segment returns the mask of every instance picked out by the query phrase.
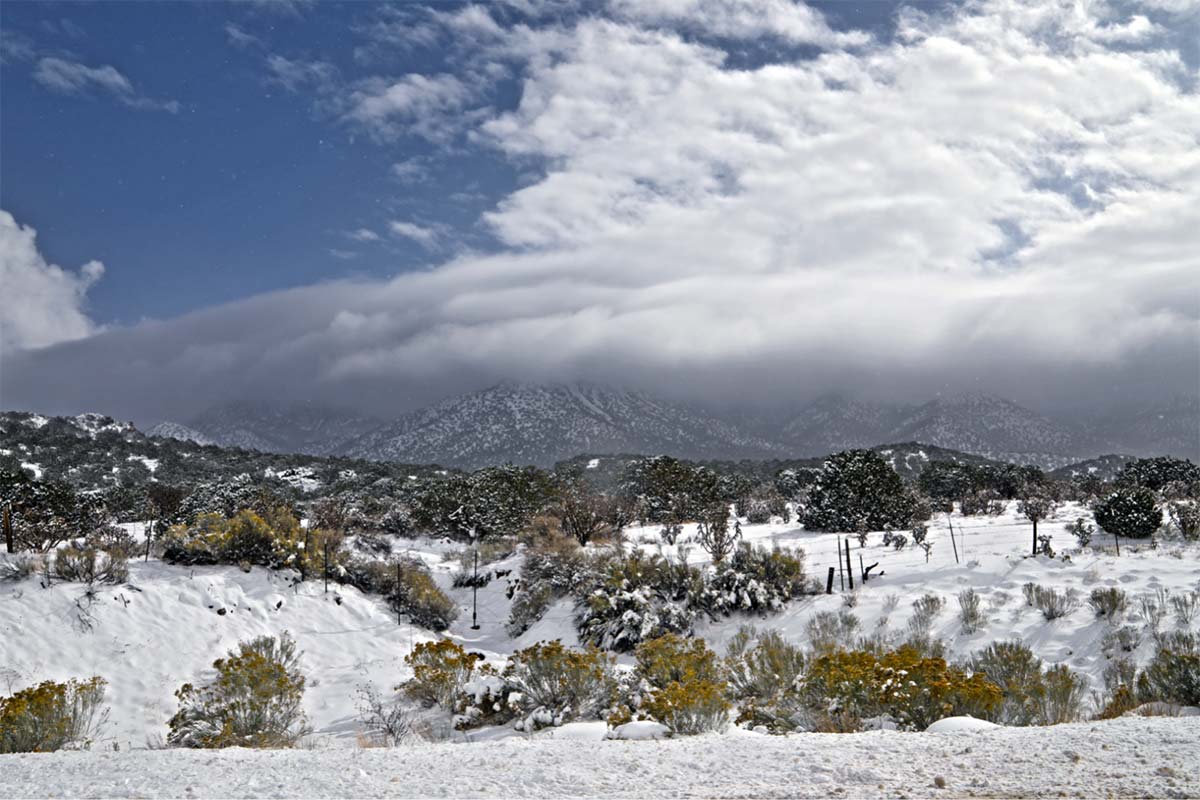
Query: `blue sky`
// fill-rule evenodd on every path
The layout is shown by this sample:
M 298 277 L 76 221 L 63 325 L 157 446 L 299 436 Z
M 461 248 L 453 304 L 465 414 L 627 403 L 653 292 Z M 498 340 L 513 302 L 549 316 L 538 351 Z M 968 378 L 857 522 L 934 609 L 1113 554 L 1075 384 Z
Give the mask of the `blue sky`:
M 830 390 L 917 397 L 959 387 L 1061 405 L 1098 391 L 1127 396 L 1195 389 L 1198 376 L 1200 148 L 1200 6 L 1193 0 L 1101 0 L 1085 5 L 1009 0 L 805 4 L 796 0 L 507 0 L 488 3 L 321 4 L 299 0 L 237 3 L 6 3 L 0 6 L 0 269 L 19 302 L 0 309 L 4 405 L 182 417 L 218 400 L 263 398 L 279 391 L 359 404 L 376 414 L 502 379 L 601 379 L 688 396 L 737 398 L 746 382 L 797 396 Z

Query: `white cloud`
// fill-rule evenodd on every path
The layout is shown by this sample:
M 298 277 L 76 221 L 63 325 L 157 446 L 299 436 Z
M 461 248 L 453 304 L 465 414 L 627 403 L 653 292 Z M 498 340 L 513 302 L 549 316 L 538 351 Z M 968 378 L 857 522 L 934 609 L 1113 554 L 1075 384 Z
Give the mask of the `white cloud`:
M 122 103 L 133 108 L 166 111 L 170 113 L 179 113 L 179 102 L 155 100 L 138 92 L 126 76 L 112 66 L 90 67 L 78 62 L 55 57 L 47 57 L 39 60 L 33 74 L 34 79 L 45 88 L 63 94 L 85 94 L 97 89 L 114 97 Z
M 260 38 L 249 33 L 234 23 L 227 23 L 225 27 L 226 34 L 229 44 L 239 48 L 260 47 L 264 44 Z
M 46 262 L 36 247 L 36 231 L 31 227 L 19 225 L 10 213 L 0 210 L 0 286 L 4 287 L 5 302 L 0 303 L 0 350 L 9 351 L 26 348 L 35 348 L 90 335 L 97 329 L 83 309 L 87 290 L 103 275 L 104 267 L 99 261 L 91 261 L 83 265 L 78 272 L 72 272 Z
M 379 241 L 381 237 L 372 230 L 365 228 L 358 228 L 358 229 L 346 232 L 346 236 L 354 241 L 363 242 L 372 242 Z
M 380 139 L 392 139 L 405 134 L 411 134 L 435 141 L 443 140 L 462 123 L 459 113 L 474 97 L 474 92 L 456 76 L 449 73 L 429 76 L 413 73 L 395 80 L 373 79 L 364 82 L 351 92 L 346 101 L 345 120 L 360 125 Z
M 435 228 L 422 226 L 415 223 L 402 221 L 392 221 L 389 225 L 389 229 L 394 235 L 414 241 L 427 249 L 432 249 L 437 243 L 440 234 Z
M 310 86 L 319 91 L 329 90 L 338 72 L 332 64 L 320 61 L 303 61 L 290 59 L 278 54 L 270 54 L 266 58 L 270 81 L 279 84 L 291 93 Z
M 802 2 L 790 0 L 610 0 L 610 5 L 619 17 L 651 24 L 666 24 L 717 36 L 738 39 L 755 39 L 765 36 L 774 36 L 794 43 L 827 46 L 850 46 L 863 45 L 870 41 L 870 36 L 860 31 L 836 32 L 828 25 L 822 14 Z
M 265 296 L 148 328 L 119 331 L 63 348 L 58 361 L 25 367 L 21 385 L 35 392 L 38 373 L 72 374 L 73 365 L 112 362 L 105 379 L 136 403 L 150 386 L 196 384 L 183 367 L 198 345 L 211 346 L 245 391 L 275 392 L 301 374 L 318 391 L 362 387 L 438 393 L 489 377 L 605 377 L 677 389 L 700 386 L 738 398 L 759 390 L 782 396 L 835 380 L 886 387 L 970 385 L 1024 397 L 1045 387 L 1097 396 L 1117 384 L 1143 384 L 1146 394 L 1196 388 L 1200 326 L 1200 74 L 1177 53 L 1185 34 L 1100 5 L 983 0 L 935 14 L 905 12 L 897 40 L 831 50 L 816 58 L 734 68 L 713 37 L 689 39 L 662 23 L 588 16 L 540 29 L 510 27 L 496 47 L 521 62 L 520 106 L 477 126 L 477 137 L 532 175 L 483 219 L 503 248 L 493 255 L 462 255 L 439 267 L 383 282 L 329 284 Z M 388 138 L 475 102 L 455 78 L 415 76 L 360 88 L 351 114 Z M 433 248 L 447 236 L 425 222 L 396 221 L 388 231 Z M 129 364 L 145 351 L 145 376 Z

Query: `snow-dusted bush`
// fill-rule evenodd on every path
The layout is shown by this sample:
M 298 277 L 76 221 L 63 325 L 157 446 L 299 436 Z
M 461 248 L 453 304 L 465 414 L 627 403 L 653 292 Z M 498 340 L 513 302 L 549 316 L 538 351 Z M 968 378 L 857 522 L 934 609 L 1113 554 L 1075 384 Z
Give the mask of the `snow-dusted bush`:
M 901 727 L 922 730 L 937 719 L 954 715 L 987 716 L 1001 701 L 1001 690 L 979 674 L 969 675 L 961 669 L 949 666 L 942 658 L 927 658 L 911 648 L 903 647 L 881 656 L 865 651 L 837 651 L 818 656 L 811 662 L 797 685 L 799 696 L 809 718 L 809 726 L 817 730 L 850 731 L 861 729 L 863 719 L 881 716 L 891 717 Z
M 681 683 L 674 682 L 654 691 L 648 698 L 642 708 L 655 720 L 667 727 L 672 735 L 692 735 L 709 732 L 722 732 L 728 727 L 730 704 L 725 695 L 725 684 L 709 681 L 698 680 Z
M 123 555 L 107 553 L 93 549 L 68 546 L 55 551 L 51 563 L 50 573 L 55 579 L 68 582 L 78 582 L 87 584 L 100 583 L 116 584 L 125 582 L 128 577 L 127 559 Z
M 1200 614 L 1200 591 L 1192 591 L 1175 595 L 1169 598 L 1177 623 L 1183 627 L 1190 627 Z
M 957 597 L 960 609 L 959 615 L 963 632 L 969 634 L 973 633 L 983 626 L 986 621 L 986 617 L 983 611 L 979 594 L 971 587 L 960 592 Z
M 313 547 L 311 553 L 305 549 L 305 534 L 300 528 L 298 520 L 285 508 L 278 507 L 261 512 L 242 510 L 229 518 L 217 513 L 200 514 L 190 523 L 171 526 L 161 538 L 159 543 L 164 561 L 185 564 L 233 564 L 246 563 L 273 568 L 293 567 L 300 570 L 319 568 L 323 563 L 323 548 Z
M 814 614 L 807 624 L 806 628 L 812 650 L 819 652 L 828 652 L 850 647 L 860 627 L 860 619 L 850 611 L 842 610 L 837 612 L 824 611 Z
M 884 532 L 883 541 L 883 546 L 892 546 L 894 550 L 899 551 L 903 550 L 908 545 L 908 537 L 904 534 L 888 530 Z
M 1133 652 L 1138 648 L 1141 642 L 1141 632 L 1136 628 L 1130 625 L 1125 625 L 1105 634 L 1102 640 L 1101 647 L 1103 654 L 1110 659 L 1116 652 Z
M 928 636 L 933 621 L 945 606 L 945 600 L 937 594 L 927 593 L 913 603 L 914 612 L 908 623 L 909 633 L 914 636 Z
M 1082 517 L 1078 517 L 1075 521 L 1066 525 L 1066 530 L 1076 538 L 1078 546 L 1082 549 L 1087 548 L 1090 544 L 1095 531 L 1095 526 L 1089 523 Z
M 960 506 L 961 511 L 964 516 L 996 516 L 1004 512 L 1004 504 L 996 492 L 989 489 L 974 491 L 963 496 Z
M 358 719 L 367 732 L 367 737 L 371 743 L 388 747 L 396 746 L 413 736 L 414 715 L 411 709 L 398 702 L 389 703 L 372 684 L 368 683 L 356 688 L 356 706 L 359 714 Z
M 635 674 L 652 687 L 662 687 L 674 682 L 684 682 L 696 680 L 715 682 L 725 682 L 723 667 L 716 655 L 702 638 L 686 638 L 673 633 L 640 643 L 635 651 Z
M 225 658 L 215 661 L 216 678 L 203 685 L 186 684 L 175 693 L 181 706 L 169 723 L 169 745 L 196 748 L 247 747 L 290 747 L 310 731 L 301 705 L 306 682 L 299 666 L 300 654 L 296 651 L 294 640 L 285 632 L 278 638 L 263 636 L 241 644 Z
M 45 566 L 45 558 L 40 554 L 12 554 L 0 558 L 0 581 L 23 581 L 41 572 Z
M 743 626 L 728 643 L 724 664 L 730 696 L 738 705 L 737 723 L 753 726 L 763 726 L 772 733 L 782 733 L 795 729 L 798 723 L 794 684 L 803 675 L 807 659 L 801 649 L 787 642 L 779 632 L 774 630 L 759 631 L 749 626 Z
M 764 612 L 778 610 L 790 600 L 802 595 L 805 590 L 804 551 L 782 549 L 777 546 L 770 550 L 741 541 L 728 559 L 718 564 L 709 579 L 708 587 L 714 609 L 727 613 L 738 611 L 749 612 Z
M 732 525 L 728 508 L 724 503 L 718 502 L 703 510 L 697 524 L 696 541 L 704 551 L 708 553 L 714 564 L 719 564 L 733 551 L 741 537 L 740 522 L 733 518 Z
M 1166 504 L 1166 510 L 1171 526 L 1178 535 L 1187 540 L 1193 540 L 1200 539 L 1200 504 L 1195 500 L 1174 500 Z
M 1077 590 L 1071 588 L 1061 591 L 1055 589 L 1042 587 L 1032 583 L 1028 583 L 1022 586 L 1027 603 L 1039 609 L 1046 620 L 1051 621 L 1069 615 L 1079 608 L 1080 601 Z
M 510 592 L 512 604 L 506 630 L 510 637 L 518 637 L 540 619 L 554 600 L 578 591 L 580 586 L 589 585 L 594 582 L 593 577 L 597 559 L 589 557 L 576 541 L 560 533 L 547 532 L 545 536 L 539 536 L 526 552 L 521 571 L 520 582 Z
M 86 680 L 72 680 L 62 683 L 50 681 L 19 691 L 8 697 L 0 697 L 0 754 L 31 752 L 51 752 L 66 748 L 88 748 L 98 735 L 107 716 L 102 709 L 106 683 L 101 677 L 93 677 Z
M 437 585 L 422 562 L 411 560 L 400 560 L 392 567 L 398 571 L 393 591 L 387 595 L 388 605 L 397 613 L 405 615 L 415 624 L 436 631 L 445 630 L 457 618 L 459 611 L 457 606 Z
M 413 672 L 413 677 L 398 687 L 406 696 L 428 707 L 436 705 L 455 713 L 461 711 L 461 701 L 465 693 L 465 686 L 473 677 L 482 658 L 479 654 L 469 652 L 447 638 L 435 641 L 418 643 L 404 660 Z
M 698 612 L 709 610 L 708 594 L 703 574 L 682 561 L 671 561 L 658 554 L 647 555 L 636 550 L 626 556 L 614 558 L 604 563 L 592 580 L 577 587 L 576 624 L 581 641 L 606 649 L 621 652 L 632 650 L 640 642 L 669 633 L 690 633 Z
M 509 703 L 520 709 L 525 718 L 520 723 L 521 729 L 527 730 L 548 725 L 559 725 L 566 721 L 599 717 L 616 700 L 617 684 L 614 657 L 595 648 L 571 649 L 557 640 L 537 644 L 511 654 L 502 676 L 510 688 Z
M 920 510 L 915 493 L 906 488 L 897 473 L 878 453 L 868 450 L 849 450 L 830 456 L 824 463 L 816 482 L 809 488 L 808 499 L 802 520 L 805 527 L 811 530 L 836 531 L 856 531 L 862 526 L 869 530 L 880 530 L 890 527 L 908 527 L 922 518 L 928 518 L 928 507 Z
M 1116 587 L 1096 588 L 1090 593 L 1089 602 L 1097 617 L 1103 617 L 1111 623 L 1120 618 L 1128 608 L 1128 596 L 1124 591 Z
M 1082 713 L 1086 682 L 1063 664 L 1044 670 L 1042 663 L 1023 642 L 1015 641 L 995 642 L 975 654 L 968 662 L 968 667 L 972 672 L 981 675 L 1001 689 L 1002 697 L 989 718 L 1006 725 L 1050 725 L 1079 719 Z
M 1200 651 L 1195 634 L 1177 633 L 1162 640 L 1152 660 L 1139 675 L 1137 681 L 1137 695 L 1142 702 L 1161 701 L 1189 705 L 1200 705 Z
M 1107 532 L 1130 538 L 1148 538 L 1162 525 L 1162 513 L 1157 506 L 1157 498 L 1152 490 L 1139 487 L 1119 490 L 1110 494 L 1096 505 L 1093 511 L 1096 523 Z

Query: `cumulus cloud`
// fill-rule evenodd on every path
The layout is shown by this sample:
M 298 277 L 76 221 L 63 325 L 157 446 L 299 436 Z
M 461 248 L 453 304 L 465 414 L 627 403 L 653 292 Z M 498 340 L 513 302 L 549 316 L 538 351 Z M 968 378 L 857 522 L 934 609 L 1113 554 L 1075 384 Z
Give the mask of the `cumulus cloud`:
M 18 349 L 43 347 L 59 342 L 86 337 L 95 331 L 96 327 L 83 310 L 87 290 L 103 275 L 104 267 L 99 261 L 89 261 L 75 273 L 47 262 L 36 247 L 36 232 L 32 227 L 20 225 L 10 213 L 0 210 L 0 283 L 4 288 L 6 301 L 0 304 L 0 351 L 10 352 Z
M 434 228 L 420 225 L 415 223 L 403 221 L 392 221 L 389 225 L 389 229 L 394 235 L 411 240 L 426 248 L 431 248 L 435 246 L 439 237 L 439 231 Z
M 433 141 L 444 141 L 462 121 L 458 114 L 476 95 L 470 87 L 453 74 L 426 75 L 413 73 L 394 80 L 375 78 L 364 81 L 349 94 L 344 119 L 362 127 L 379 139 L 390 140 L 408 133 Z
M 738 36 L 737 3 L 713 4 L 729 13 L 673 24 L 670 14 L 587 16 L 539 28 L 513 25 L 480 58 L 521 58 L 520 103 L 475 125 L 474 139 L 535 174 L 481 220 L 500 245 L 491 255 L 463 254 L 436 268 L 382 282 L 330 284 L 278 293 L 168 321 L 103 334 L 13 362 L 24 405 L 81 392 L 64 379 L 84 364 L 105 364 L 87 396 L 194 406 L 234 393 L 372 397 L 376 414 L 500 377 L 611 379 L 695 398 L 789 398 L 839 385 L 927 397 L 933 390 L 967 386 L 1032 399 L 1076 400 L 1118 391 L 1152 397 L 1198 386 L 1200 320 L 1200 75 L 1180 54 L 1188 32 L 1104 5 L 985 0 L 935 13 L 904 10 L 894 39 L 829 43 L 815 58 L 780 57 L 754 67 L 731 65 L 720 39 Z M 470 101 L 447 75 L 372 85 L 358 96 L 362 123 L 407 129 L 427 110 L 468 109 Z M 442 233 L 411 221 L 396 221 L 390 233 L 434 244 Z M 800 37 L 798 18 L 766 17 L 778 37 Z
M 55 57 L 46 57 L 39 60 L 33 74 L 34 79 L 45 88 L 58 93 L 75 95 L 98 91 L 111 96 L 131 108 L 166 111 L 170 113 L 178 113 L 180 107 L 178 102 L 173 100 L 163 101 L 154 99 L 138 92 L 128 78 L 113 66 L 90 67 L 79 62 Z

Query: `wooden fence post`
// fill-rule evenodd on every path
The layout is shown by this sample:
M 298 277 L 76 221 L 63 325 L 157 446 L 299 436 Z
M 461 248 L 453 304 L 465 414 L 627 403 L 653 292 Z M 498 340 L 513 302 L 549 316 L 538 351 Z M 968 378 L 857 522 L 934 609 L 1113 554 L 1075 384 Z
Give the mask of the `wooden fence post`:
M 955 540 L 952 522 L 949 513 L 947 517 L 950 535 L 956 561 L 956 564 L 960 564 L 957 546 Z
M 845 555 L 847 576 L 850 590 L 853 591 L 854 587 L 852 572 L 852 566 L 851 562 L 849 538 L 845 539 Z
M 833 586 L 834 575 L 835 571 L 834 567 L 829 567 L 828 571 L 826 589 L 826 594 L 832 594 Z
M 837 559 L 839 579 L 840 587 L 841 591 L 845 591 L 845 577 L 842 559 L 842 541 L 840 535 L 837 539 Z

